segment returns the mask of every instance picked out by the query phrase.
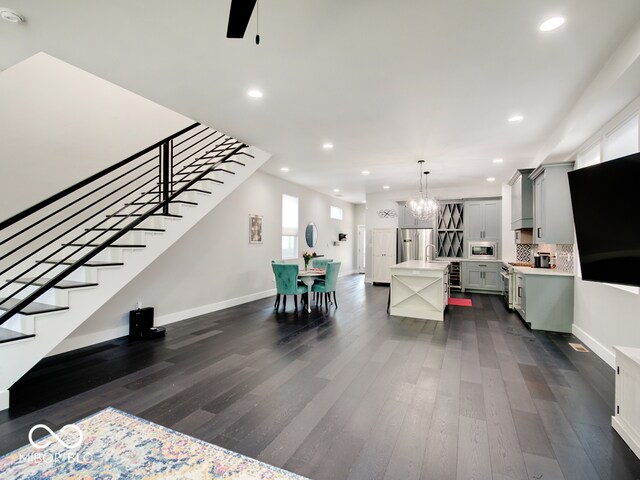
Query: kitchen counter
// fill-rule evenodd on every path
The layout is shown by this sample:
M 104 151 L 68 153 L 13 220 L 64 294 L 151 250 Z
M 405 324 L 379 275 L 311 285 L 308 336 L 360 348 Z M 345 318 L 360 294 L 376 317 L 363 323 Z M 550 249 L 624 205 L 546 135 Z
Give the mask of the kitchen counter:
M 414 260 L 410 260 L 397 264 L 393 265 L 389 268 L 394 269 L 419 270 L 423 270 L 444 271 L 449 265 L 448 261 L 439 260 L 435 261 Z
M 458 258 L 453 258 L 439 257 L 434 261 L 459 262 L 481 262 L 486 263 L 484 262 L 493 263 L 504 263 L 504 260 L 496 259 L 490 259 L 486 260 L 480 259 Z
M 390 314 L 405 317 L 440 321 L 444 321 L 444 311 L 448 303 L 449 291 L 449 262 L 443 261 L 433 261 L 412 260 L 390 266 L 391 279 L 390 286 Z
M 527 275 L 536 275 L 559 276 L 574 277 L 574 273 L 570 272 L 560 271 L 556 269 L 544 268 L 522 267 L 518 267 L 514 266 L 513 269 L 516 273 Z

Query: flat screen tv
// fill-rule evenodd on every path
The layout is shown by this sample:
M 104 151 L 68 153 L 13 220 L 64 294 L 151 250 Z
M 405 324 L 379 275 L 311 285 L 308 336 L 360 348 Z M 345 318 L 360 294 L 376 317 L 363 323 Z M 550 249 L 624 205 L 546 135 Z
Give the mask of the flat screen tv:
M 583 280 L 640 286 L 640 153 L 569 172 L 569 181 L 579 256 Z

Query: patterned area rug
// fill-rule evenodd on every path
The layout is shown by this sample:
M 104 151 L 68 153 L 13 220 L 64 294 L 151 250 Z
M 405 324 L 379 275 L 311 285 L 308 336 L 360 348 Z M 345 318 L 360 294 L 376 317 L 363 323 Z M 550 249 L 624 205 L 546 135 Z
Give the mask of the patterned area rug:
M 82 433 L 82 443 L 75 448 L 70 449 L 61 444 L 73 445 L 77 443 L 81 436 L 75 429 L 66 426 L 56 433 L 57 437 L 51 435 L 35 440 L 39 446 L 49 445 L 42 449 L 37 449 L 32 445 L 25 446 L 0 458 L 0 479 L 84 479 L 88 478 L 111 479 L 167 479 L 304 480 L 302 477 L 194 438 L 112 408 L 107 408 L 76 423 Z
M 451 297 L 449 300 L 448 304 L 454 306 L 458 306 L 471 307 L 473 306 L 472 299 L 458 298 Z

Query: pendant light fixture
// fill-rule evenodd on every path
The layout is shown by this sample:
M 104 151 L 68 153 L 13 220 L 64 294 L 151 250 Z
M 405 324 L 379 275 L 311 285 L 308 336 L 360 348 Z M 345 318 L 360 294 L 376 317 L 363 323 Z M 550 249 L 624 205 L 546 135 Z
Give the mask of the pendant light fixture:
M 427 177 L 430 172 L 423 172 L 423 168 L 424 160 L 420 160 L 418 161 L 420 173 L 420 189 L 418 194 L 409 199 L 406 203 L 406 207 L 413 216 L 420 220 L 428 220 L 437 214 L 439 207 L 437 201 L 433 198 L 428 197 L 427 192 Z M 423 192 L 422 179 L 424 175 L 425 179 L 425 187 Z

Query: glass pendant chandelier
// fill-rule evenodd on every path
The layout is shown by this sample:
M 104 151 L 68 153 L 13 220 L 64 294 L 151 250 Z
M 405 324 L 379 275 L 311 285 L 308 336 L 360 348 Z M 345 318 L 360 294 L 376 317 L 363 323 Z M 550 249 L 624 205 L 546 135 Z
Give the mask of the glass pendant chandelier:
M 420 160 L 418 161 L 420 172 L 420 189 L 418 194 L 409 199 L 406 203 L 406 207 L 413 216 L 420 220 L 427 220 L 433 217 L 437 214 L 439 207 L 437 201 L 433 198 L 428 197 L 427 192 L 427 177 L 430 172 L 423 172 L 423 168 L 424 160 Z M 423 192 L 422 179 L 424 174 L 425 180 L 425 187 Z

